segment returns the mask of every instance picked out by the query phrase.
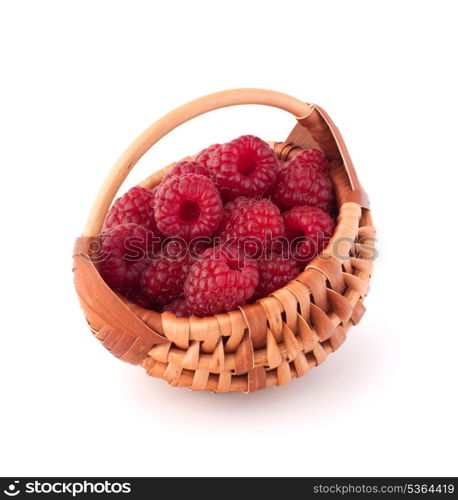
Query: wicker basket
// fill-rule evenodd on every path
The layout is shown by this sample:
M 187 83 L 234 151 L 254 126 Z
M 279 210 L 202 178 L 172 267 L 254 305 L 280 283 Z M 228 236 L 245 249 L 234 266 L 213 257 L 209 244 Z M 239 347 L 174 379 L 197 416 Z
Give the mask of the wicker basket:
M 256 89 L 237 89 L 209 95 L 179 107 L 152 125 L 136 139 L 115 164 L 106 179 L 93 206 L 82 237 L 76 240 L 74 256 L 74 279 L 81 305 L 94 336 L 115 356 L 134 365 L 142 365 L 149 375 L 165 379 L 172 385 L 217 392 L 239 391 L 252 392 L 269 386 L 286 384 L 293 378 L 300 377 L 322 362 L 343 343 L 350 327 L 359 322 L 365 310 L 363 303 L 372 269 L 375 235 L 366 194 L 361 187 L 341 135 L 327 114 L 318 106 L 305 103 L 282 93 Z M 147 150 L 169 132 L 184 122 L 211 110 L 240 104 L 260 104 L 281 108 L 296 117 L 297 123 L 285 142 L 270 143 L 280 159 L 289 159 L 303 148 L 315 147 L 322 150 L 328 157 L 339 210 L 338 222 L 335 233 L 328 247 L 306 267 L 296 279 L 267 297 L 228 313 L 202 318 L 178 318 L 171 312 L 160 313 L 139 307 L 112 291 L 99 275 L 93 253 L 97 247 L 97 239 L 112 200 L 131 169 Z M 145 179 L 141 186 L 150 187 L 157 185 L 173 164 Z

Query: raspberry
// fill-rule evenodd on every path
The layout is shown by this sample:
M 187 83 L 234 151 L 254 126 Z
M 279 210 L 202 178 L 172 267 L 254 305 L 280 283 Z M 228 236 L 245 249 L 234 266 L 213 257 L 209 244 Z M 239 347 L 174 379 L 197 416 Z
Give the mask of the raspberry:
M 286 228 L 286 235 L 291 242 L 291 250 L 293 257 L 302 262 L 308 262 L 325 248 L 334 231 L 335 224 L 331 216 L 318 208 L 314 207 L 296 207 L 283 214 Z
M 115 288 L 133 287 L 139 283 L 141 274 L 149 262 L 149 257 L 151 246 L 151 234 L 143 227 L 134 223 L 120 224 L 113 228 L 108 230 L 101 235 L 100 268 L 101 275 L 109 285 Z
M 257 286 L 259 277 L 257 262 L 247 258 L 235 247 L 225 248 L 221 246 L 208 249 L 202 254 L 202 258 L 192 265 L 185 282 L 184 288 L 185 296 L 192 312 L 197 315 L 210 315 L 230 311 L 239 305 L 243 305 L 253 294 Z
M 154 191 L 149 190 L 139 186 L 135 186 L 128 191 L 116 200 L 110 209 L 104 223 L 104 229 L 110 229 L 118 225 L 123 224 L 134 223 L 143 226 L 157 234 L 157 227 L 155 222 L 153 205 L 154 201 Z
M 307 150 L 300 153 L 281 168 L 277 177 L 277 181 L 272 191 L 272 200 L 276 203 L 285 207 L 304 206 L 310 206 L 317 207 L 327 212 L 331 209 L 334 201 L 332 184 L 323 166 L 316 163 L 309 162 L 309 158 L 312 153 Z M 316 152 L 312 154 L 316 157 Z
M 322 151 L 315 149 L 307 149 L 309 150 L 304 150 L 300 152 L 297 156 L 301 156 L 303 160 L 307 163 L 314 163 L 321 167 L 323 171 L 328 172 L 329 166 L 326 157 Z
M 211 180 L 201 175 L 193 174 L 186 174 L 180 177 L 174 176 L 160 184 L 155 199 L 154 207 L 156 220 L 159 230 L 168 236 L 179 237 L 189 241 L 194 238 L 211 236 L 219 225 L 222 215 L 222 202 L 217 189 Z
M 208 162 L 211 157 L 216 150 L 221 147 L 221 144 L 212 144 L 207 148 L 198 153 L 195 157 L 195 161 L 196 161 L 202 164 L 206 167 L 208 166 Z
M 220 187 L 224 199 L 233 199 L 239 196 L 257 196 L 266 193 L 275 181 L 278 169 L 278 165 L 275 153 L 268 144 L 255 136 L 245 135 L 223 145 L 216 149 L 208 160 L 207 165 L 215 179 L 216 184 Z
M 297 261 L 292 258 L 288 258 L 280 254 L 272 253 L 257 261 L 259 268 L 259 282 L 253 298 L 257 299 L 268 295 L 282 287 L 295 278 L 301 271 L 301 267 Z
M 148 309 L 151 307 L 151 303 L 149 299 L 143 291 L 140 286 L 136 286 L 125 289 L 118 290 L 120 294 L 130 301 L 143 308 Z
M 273 240 L 285 236 L 285 228 L 283 219 L 277 206 L 267 199 L 258 199 L 240 197 L 226 204 L 223 210 L 223 216 L 218 233 L 223 242 L 228 241 L 236 240 L 238 245 L 241 247 L 246 255 L 253 257 L 258 255 L 271 246 Z
M 171 240 L 164 248 L 162 254 L 159 258 L 155 258 L 144 271 L 141 277 L 141 285 L 146 294 L 153 303 L 158 304 L 166 304 L 183 293 L 183 285 L 191 264 L 191 259 L 185 247 L 181 247 L 180 242 Z
M 175 175 L 180 176 L 191 173 L 196 174 L 203 175 L 210 178 L 210 173 L 208 169 L 201 163 L 197 161 L 188 161 L 184 160 L 177 163 L 171 170 L 161 181 L 163 182 Z
M 187 302 L 185 298 L 177 298 L 172 301 L 164 306 L 163 310 L 168 311 L 174 313 L 178 317 L 188 317 L 192 315 L 192 313 Z

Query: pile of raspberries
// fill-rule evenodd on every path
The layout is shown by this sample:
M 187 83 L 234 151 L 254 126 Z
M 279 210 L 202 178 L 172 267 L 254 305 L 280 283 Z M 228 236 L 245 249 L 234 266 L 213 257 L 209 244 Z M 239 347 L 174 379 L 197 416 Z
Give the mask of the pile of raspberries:
M 153 190 L 135 186 L 114 202 L 106 218 L 100 244 L 99 269 L 107 284 L 129 300 L 144 308 L 173 312 L 177 317 L 203 316 L 226 312 L 270 294 L 293 280 L 316 255 L 324 249 L 333 233 L 335 225 L 332 215 L 335 211 L 334 194 L 328 171 L 328 164 L 323 152 L 314 149 L 304 150 L 287 162 L 281 162 L 268 144 L 255 136 L 245 135 L 224 144 L 215 144 L 200 152 L 191 160 L 179 161 Z

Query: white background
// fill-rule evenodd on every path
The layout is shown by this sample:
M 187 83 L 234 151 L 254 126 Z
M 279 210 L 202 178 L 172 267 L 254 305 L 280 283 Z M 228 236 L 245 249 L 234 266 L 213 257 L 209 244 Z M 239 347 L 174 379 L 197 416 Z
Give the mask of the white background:
M 0 48 L 1 240 L 0 475 L 457 475 L 457 468 L 457 243 L 457 41 L 455 1 L 352 2 L 258 1 L 194 2 L 4 1 L 0 4 Z M 189 100 L 211 92 L 234 87 L 261 87 L 279 90 L 325 107 L 342 131 L 362 181 L 371 198 L 380 252 L 364 319 L 351 332 L 343 348 L 299 381 L 250 395 L 197 393 L 175 388 L 111 357 L 90 335 L 72 287 L 71 252 L 74 238 L 80 234 L 96 191 L 112 163 L 136 135 L 164 113 Z M 283 140 L 293 125 L 292 118 L 279 110 L 250 106 L 219 111 L 198 119 L 172 133 L 140 162 L 123 190 L 164 165 L 213 143 L 251 132 L 269 140 Z

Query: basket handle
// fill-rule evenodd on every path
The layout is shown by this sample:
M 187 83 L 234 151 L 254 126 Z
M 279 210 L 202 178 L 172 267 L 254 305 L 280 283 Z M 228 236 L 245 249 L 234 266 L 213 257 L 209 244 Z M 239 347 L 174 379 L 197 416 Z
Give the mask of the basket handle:
M 145 153 L 164 136 L 180 125 L 194 118 L 210 111 L 225 107 L 248 104 L 259 104 L 279 108 L 290 113 L 298 120 L 307 116 L 313 111 L 313 107 L 308 104 L 286 94 L 269 90 L 247 88 L 249 89 L 236 89 L 217 92 L 189 102 L 175 109 L 161 118 L 144 131 L 124 152 L 111 169 L 101 187 L 91 209 L 84 231 L 83 235 L 87 237 L 94 237 L 99 234 L 110 205 L 123 182 L 134 166 Z

